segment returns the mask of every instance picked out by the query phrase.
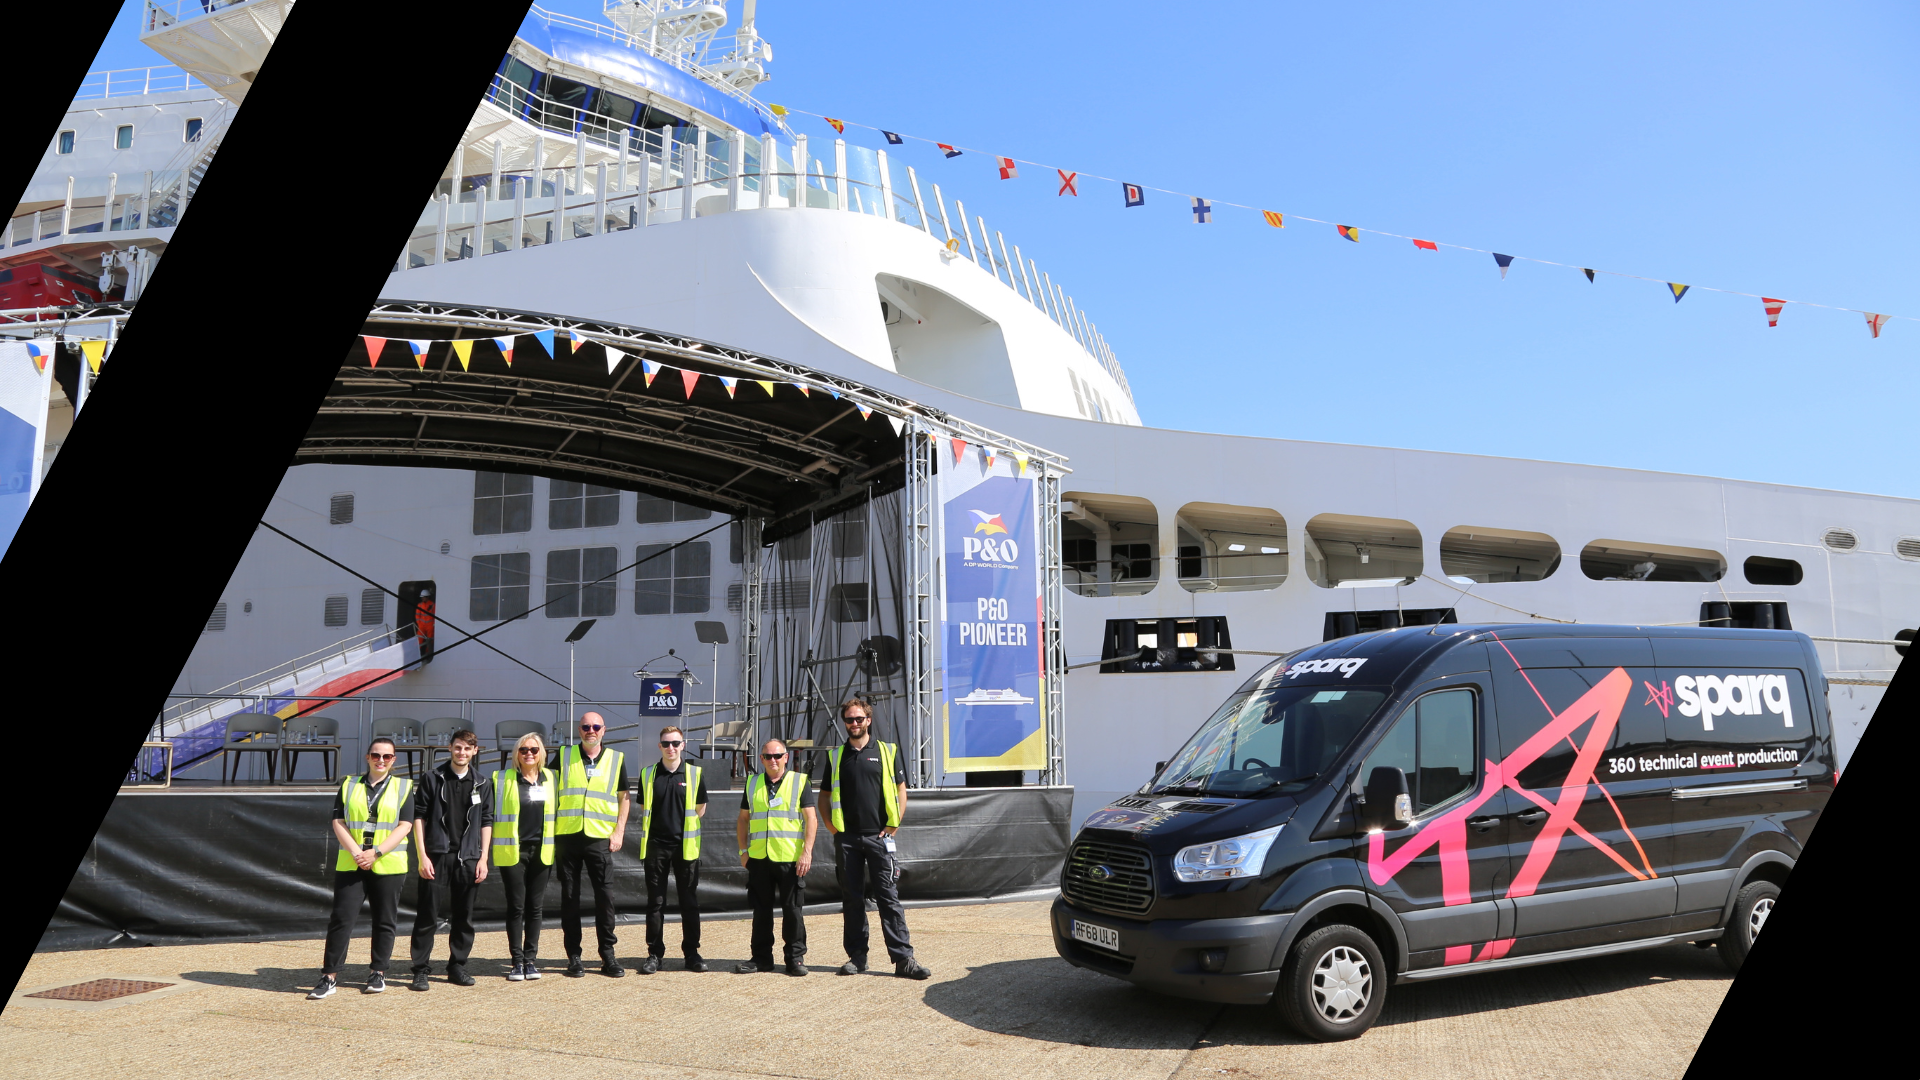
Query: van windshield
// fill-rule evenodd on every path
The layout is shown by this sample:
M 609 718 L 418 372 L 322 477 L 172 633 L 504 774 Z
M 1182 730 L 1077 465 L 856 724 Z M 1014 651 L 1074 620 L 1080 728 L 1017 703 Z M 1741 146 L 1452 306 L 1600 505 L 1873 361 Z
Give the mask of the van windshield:
M 1302 790 L 1327 769 L 1361 731 L 1389 695 L 1386 687 L 1290 687 L 1273 684 L 1279 680 L 1255 679 L 1227 700 L 1169 763 L 1156 779 L 1152 791 L 1248 797 Z

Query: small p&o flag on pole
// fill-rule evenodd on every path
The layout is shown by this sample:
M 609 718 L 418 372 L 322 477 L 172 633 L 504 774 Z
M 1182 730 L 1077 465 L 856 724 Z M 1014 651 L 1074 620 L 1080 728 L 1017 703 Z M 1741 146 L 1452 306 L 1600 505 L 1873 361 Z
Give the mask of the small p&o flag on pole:
M 1144 190 L 1138 185 L 1122 182 L 1124 204 L 1126 208 L 1144 206 Z
M 1777 327 L 1779 318 L 1784 306 L 1785 301 L 1779 299 L 1762 297 L 1763 303 L 1768 320 L 1769 327 Z
M 1077 172 L 1072 172 L 1056 169 L 1061 179 L 1061 185 L 1057 194 L 1062 196 L 1070 194 L 1077 197 Z
M 903 145 L 904 141 L 903 137 L 893 132 L 882 130 L 882 134 L 890 145 Z
M 822 119 L 835 129 L 839 133 L 844 134 L 845 129 L 845 125 L 843 121 L 832 118 L 822 117 Z
M 996 160 L 1001 180 L 1017 178 L 1017 166 L 1015 160 L 1008 157 L 997 157 Z
M 945 157 L 950 159 L 961 156 L 962 152 L 949 144 L 935 143 L 936 147 L 942 151 Z
M 1513 260 L 1513 256 L 1496 253 L 1493 253 L 1493 257 L 1498 265 L 1501 277 L 1504 279 Z
M 1872 335 L 1876 340 L 1879 336 L 1882 327 L 1889 317 L 1883 314 L 1869 313 L 1863 313 Z
M 1192 200 L 1192 213 L 1196 224 L 1211 223 L 1212 205 L 1202 197 L 1194 196 Z
M 1262 211 L 1264 219 L 1270 226 L 1278 228 L 1284 228 L 1284 216 L 1281 212 L 1269 211 Z
M 1358 242 L 1359 239 L 1357 227 L 1342 225 L 1336 225 L 1337 231 L 1345 238 L 1353 242 Z
M 1674 302 L 1677 304 L 1691 286 L 1683 284 L 1668 282 L 1668 286 L 1674 297 Z

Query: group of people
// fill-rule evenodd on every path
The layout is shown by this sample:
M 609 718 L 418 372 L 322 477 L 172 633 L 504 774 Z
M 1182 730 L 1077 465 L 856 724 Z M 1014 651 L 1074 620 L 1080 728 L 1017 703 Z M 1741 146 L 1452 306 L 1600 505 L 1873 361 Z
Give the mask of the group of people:
M 484 776 L 475 766 L 480 741 L 471 730 L 452 734 L 446 760 L 417 781 L 393 775 L 396 746 L 383 736 L 369 744 L 366 772 L 341 781 L 330 826 L 339 845 L 321 979 L 307 997 L 317 1001 L 335 993 L 361 905 L 372 911 L 370 972 L 362 993 L 385 991 L 410 840 L 420 879 L 411 944 L 411 990 L 428 991 L 435 934 L 443 913 L 450 925 L 445 980 L 456 986 L 474 985 L 467 968 L 474 940 L 473 912 L 479 886 L 496 873 L 506 889 L 510 981 L 537 980 L 544 900 L 551 873 L 560 872 L 565 976 L 584 977 L 581 872 L 594 893 L 596 942 L 603 976 L 627 974 L 617 957 L 611 857 L 625 845 L 635 795 L 639 802 L 639 852 L 647 887 L 646 956 L 637 969 L 653 975 L 665 959 L 666 881 L 674 879 L 686 970 L 704 973 L 698 895 L 702 824 L 709 803 L 703 768 L 685 760 L 686 736 L 679 727 L 664 727 L 659 738 L 660 758 L 630 781 L 624 753 L 604 745 L 606 721 L 593 711 L 579 720 L 580 741 L 561 749 L 555 768 L 546 767 L 548 749 L 537 733 L 520 738 L 511 767 Z M 772 738 L 760 748 L 762 771 L 750 772 L 734 832 L 752 906 L 751 958 L 734 965 L 735 973 L 775 971 L 773 908 L 779 907 L 785 972 L 805 976 L 804 885 L 821 821 L 833 835 L 842 897 L 844 976 L 866 972 L 870 940 L 865 905 L 870 880 L 887 952 L 897 976 L 925 980 L 931 972 L 915 958 L 898 894 L 895 837 L 906 807 L 905 773 L 897 745 L 875 740 L 868 703 L 854 698 L 840 708 L 847 741 L 831 749 L 818 793 L 807 773 L 795 771 L 786 743 Z

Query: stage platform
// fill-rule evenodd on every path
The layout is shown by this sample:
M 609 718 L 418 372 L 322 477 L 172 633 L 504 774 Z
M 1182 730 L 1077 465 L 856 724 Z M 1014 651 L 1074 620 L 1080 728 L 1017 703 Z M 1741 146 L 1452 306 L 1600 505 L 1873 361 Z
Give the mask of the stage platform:
M 322 937 L 330 908 L 335 843 L 328 825 L 334 793 L 330 786 L 123 789 L 93 840 L 39 945 L 43 951 L 116 946 Z M 912 789 L 899 842 L 902 898 L 914 901 L 989 899 L 1055 885 L 1068 846 L 1073 790 L 1070 786 Z M 711 791 L 701 862 L 701 910 L 717 913 L 746 909 L 745 880 L 732 835 L 743 792 Z M 642 918 L 647 890 L 638 857 L 638 828 L 615 858 L 614 885 L 622 924 Z M 819 833 L 805 895 L 809 905 L 838 901 L 833 845 L 824 826 Z M 505 896 L 496 879 L 481 885 L 476 918 L 483 928 L 499 929 L 505 916 Z M 402 899 L 402 932 L 410 926 L 418 878 L 411 874 Z M 549 926 L 557 930 L 560 899 L 557 879 L 549 887 L 546 909 Z

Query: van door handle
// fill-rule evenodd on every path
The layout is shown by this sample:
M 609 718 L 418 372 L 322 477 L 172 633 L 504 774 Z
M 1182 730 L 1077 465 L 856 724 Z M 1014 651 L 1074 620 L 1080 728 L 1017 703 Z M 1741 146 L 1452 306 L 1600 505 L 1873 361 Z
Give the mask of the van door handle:
M 1468 819 L 1465 823 L 1479 832 L 1485 833 L 1495 827 L 1501 819 L 1497 816 L 1486 816 L 1477 818 Z
M 1547 811 L 1536 808 L 1516 814 L 1516 820 L 1524 824 L 1530 825 L 1537 824 L 1548 816 Z

